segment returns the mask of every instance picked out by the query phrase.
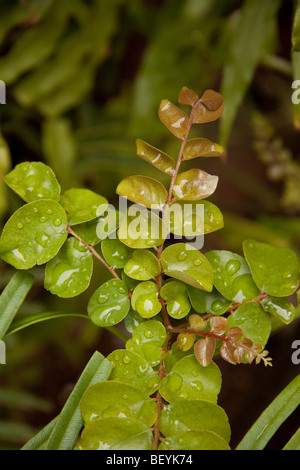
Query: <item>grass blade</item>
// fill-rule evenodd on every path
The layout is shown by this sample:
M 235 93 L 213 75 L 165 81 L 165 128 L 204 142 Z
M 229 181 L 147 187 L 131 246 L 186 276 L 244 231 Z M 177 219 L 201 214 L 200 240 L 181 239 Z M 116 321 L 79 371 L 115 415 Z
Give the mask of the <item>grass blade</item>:
M 236 450 L 262 450 L 285 420 L 290 416 L 300 403 L 300 375 L 299 375 L 291 381 L 266 409 L 261 415 L 241 441 L 236 448 Z
M 99 352 L 95 352 L 84 370 L 61 412 L 52 431 L 45 449 L 48 450 L 70 450 L 74 447 L 76 440 L 83 425 L 83 422 L 80 409 L 80 401 L 83 394 L 89 386 L 100 381 L 106 380 L 109 376 L 113 365 L 103 357 Z
M 32 286 L 34 280 L 34 276 L 27 272 L 20 271 L 13 275 L 13 276 L 3 291 L 0 297 L 0 340 L 2 340 L 6 333 L 13 319 L 17 313 L 25 298 L 29 291 Z
M 284 447 L 283 450 L 300 450 L 300 428 L 298 428 L 298 429 L 296 432 L 287 443 Z
M 45 446 L 57 422 L 58 418 L 59 417 L 56 417 L 49 423 L 38 433 L 27 442 L 20 450 L 42 450 Z

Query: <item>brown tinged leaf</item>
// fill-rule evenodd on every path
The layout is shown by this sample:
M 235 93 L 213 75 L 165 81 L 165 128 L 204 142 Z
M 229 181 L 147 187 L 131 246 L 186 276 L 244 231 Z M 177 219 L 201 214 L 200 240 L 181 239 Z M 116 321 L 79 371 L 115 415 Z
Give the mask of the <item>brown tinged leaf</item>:
M 252 351 L 248 351 L 246 357 L 247 360 L 250 365 L 253 361 L 254 357 L 254 353 Z
M 171 176 L 174 172 L 175 166 L 175 162 L 172 157 L 160 150 L 152 146 L 141 139 L 136 140 L 137 151 L 137 155 L 161 171 Z
M 223 335 L 227 330 L 228 326 L 228 322 L 227 318 L 220 316 L 217 316 L 210 318 L 210 321 L 211 333 L 213 333 L 219 336 Z
M 205 339 L 201 339 L 196 342 L 194 346 L 194 350 L 195 356 L 198 361 L 202 366 L 207 367 L 210 363 L 211 362 L 215 352 L 216 343 L 216 339 L 211 337 L 206 337 Z
M 165 98 L 160 104 L 158 114 L 161 121 L 177 138 L 182 139 L 186 132 L 188 127 L 189 119 L 188 115 L 182 110 Z
M 229 340 L 227 340 L 227 341 L 223 343 L 220 350 L 220 354 L 223 359 L 228 362 L 234 365 L 236 365 L 237 361 L 234 355 L 235 348 L 234 347 L 233 343 Z
M 205 91 L 200 100 L 209 111 L 215 111 L 220 108 L 223 104 L 223 99 L 220 93 L 210 89 L 209 89 Z
M 224 150 L 222 146 L 216 143 L 215 143 L 208 139 L 204 138 L 195 138 L 187 141 L 184 147 L 183 156 L 185 160 L 188 160 L 200 157 L 219 157 L 223 154 Z
M 227 338 L 228 338 L 233 342 L 235 342 L 242 338 L 243 334 L 243 331 L 238 327 L 232 327 L 228 330 L 227 334 Z
M 253 343 L 250 339 L 246 338 L 242 338 L 244 339 L 239 343 L 242 345 L 246 347 L 247 348 L 251 348 Z
M 237 363 L 241 363 L 243 359 L 244 355 L 244 349 L 242 347 L 238 346 L 237 346 L 234 351 L 233 353 L 234 359 L 235 359 Z
M 196 93 L 192 90 L 187 87 L 183 87 L 179 93 L 178 98 L 178 102 L 182 104 L 187 105 L 193 106 L 193 105 L 199 98 L 198 94 Z

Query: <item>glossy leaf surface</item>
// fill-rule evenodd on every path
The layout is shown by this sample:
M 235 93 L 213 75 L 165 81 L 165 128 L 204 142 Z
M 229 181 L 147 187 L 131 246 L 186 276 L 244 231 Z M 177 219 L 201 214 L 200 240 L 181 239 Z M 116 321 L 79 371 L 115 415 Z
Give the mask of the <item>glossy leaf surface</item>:
M 283 324 L 289 324 L 295 317 L 295 308 L 289 300 L 285 298 L 272 297 L 268 297 L 262 300 L 262 305 L 265 311 L 271 314 L 280 319 Z
M 167 437 L 183 433 L 190 430 L 199 431 L 204 430 L 214 432 L 220 436 L 226 441 L 229 442 L 231 434 L 228 418 L 224 410 L 214 403 L 204 400 L 186 400 L 169 405 L 162 410 L 160 422 L 160 429 L 163 435 Z
M 224 150 L 222 146 L 209 140 L 205 138 L 195 138 L 187 141 L 184 147 L 183 156 L 187 160 L 193 159 L 199 157 L 219 157 L 223 154 Z
M 175 201 L 170 204 L 169 209 L 169 220 L 170 232 L 176 235 L 186 236 L 187 237 L 200 235 L 213 232 L 220 229 L 224 226 L 223 216 L 219 208 L 211 202 L 204 200 L 206 201 Z
M 209 431 L 187 431 L 187 432 L 165 439 L 159 446 L 158 450 L 199 450 L 230 450 L 230 448 L 226 441 L 217 434 L 213 432 Z
M 206 90 L 200 99 L 200 100 L 196 106 L 193 117 L 193 123 L 205 123 L 214 121 L 218 119 L 223 113 L 224 108 L 223 99 L 221 95 L 217 92 L 213 90 Z
M 58 201 L 60 197 L 60 186 L 51 168 L 41 162 L 23 162 L 15 166 L 15 167 L 12 171 L 4 176 L 5 181 L 21 198 L 27 202 L 31 202 L 40 199 L 53 199 Z
M 118 417 L 107 417 L 93 420 L 84 428 L 79 442 L 76 447 L 78 450 L 150 450 L 152 443 L 152 433 L 148 426 L 141 422 L 133 419 Z
M 181 139 L 185 134 L 187 130 L 188 126 L 189 118 L 186 113 L 172 103 L 168 99 L 163 99 L 160 104 L 158 113 L 159 117 L 162 122 L 177 138 Z
M 126 263 L 124 267 L 124 272 L 130 277 L 134 279 L 143 281 L 152 279 L 158 276 L 161 271 L 160 264 L 157 257 L 149 250 L 134 250 L 131 255 L 130 259 Z
M 78 295 L 87 289 L 90 283 L 93 269 L 93 260 L 90 251 L 76 239 L 74 237 L 67 239 L 67 240 L 57 255 L 46 264 L 44 287 L 52 293 L 60 297 L 67 298 Z
M 227 299 L 235 302 L 240 303 L 246 300 L 252 299 L 259 295 L 259 290 L 254 282 L 248 265 L 244 258 L 239 255 L 226 250 L 213 250 L 206 253 L 205 255 L 210 262 L 214 272 L 214 284 L 217 290 Z
M 162 252 L 161 261 L 164 272 L 169 276 L 177 279 L 195 287 L 208 291 L 211 291 L 213 287 L 213 276 L 214 278 L 212 267 L 205 257 L 195 248 L 190 245 L 179 243 L 168 247 Z
M 137 147 L 137 155 L 161 171 L 171 176 L 173 174 L 175 167 L 175 162 L 172 157 L 158 149 L 152 146 L 141 139 L 137 139 L 136 143 Z
M 91 191 L 87 189 L 73 188 L 66 191 L 62 196 L 60 202 L 64 208 L 67 214 L 68 218 L 68 222 L 72 225 L 74 225 L 90 221 L 101 215 L 106 209 L 108 204 L 106 198 Z
M 132 293 L 131 302 L 133 309 L 137 311 L 143 318 L 150 318 L 154 316 L 160 312 L 162 306 L 158 298 L 158 289 L 156 283 L 149 281 L 145 281 L 137 285 Z
M 178 97 L 178 101 L 179 103 L 192 106 L 199 98 L 198 94 L 196 93 L 192 90 L 187 87 L 183 87 L 180 91 Z
M 126 178 L 121 181 L 117 187 L 116 192 L 119 196 L 125 197 L 136 204 L 140 204 L 149 208 L 155 209 L 163 207 L 166 202 L 168 194 L 166 188 L 160 182 L 155 179 L 145 176 L 138 175 L 134 175 Z
M 126 349 L 133 351 L 139 354 L 147 360 L 152 367 L 153 367 L 159 364 L 161 360 L 161 348 L 163 347 L 166 337 L 166 331 L 164 325 L 160 322 L 153 320 L 149 320 L 138 325 L 134 330 L 131 338 L 126 343 Z
M 255 344 L 260 344 L 264 348 L 269 338 L 271 331 L 271 322 L 269 314 L 265 312 L 259 302 L 252 301 L 254 302 L 248 302 L 242 305 L 235 310 L 228 318 L 230 328 L 235 326 L 240 328 L 243 331 L 244 337 L 249 339 Z
M 221 386 L 221 374 L 217 365 L 213 361 L 206 367 L 201 366 L 194 355 L 189 355 L 175 363 L 171 370 L 169 375 L 163 378 L 160 388 L 160 393 L 164 399 L 173 404 L 174 403 L 183 400 L 204 399 L 216 403 Z
M 150 427 L 154 424 L 157 414 L 157 407 L 154 401 L 150 399 L 146 393 L 131 385 L 123 383 L 119 383 L 110 381 L 96 383 L 88 388 L 81 400 L 80 407 L 83 419 L 86 424 L 95 419 L 105 417 L 120 417 L 136 419 Z
M 88 303 L 88 313 L 91 318 L 92 322 L 101 327 L 107 327 L 112 326 L 120 322 L 127 314 L 130 308 L 130 301 L 128 297 L 128 290 L 125 283 L 121 280 L 117 279 L 112 279 L 101 285 L 92 295 Z
M 226 312 L 231 304 L 227 299 L 214 288 L 212 292 L 205 292 L 192 286 L 188 286 L 188 293 L 192 306 L 196 312 L 201 314 L 208 313 L 215 315 L 221 315 Z
M 119 213 L 114 207 L 109 205 L 105 212 L 97 218 L 87 222 L 77 225 L 75 230 L 78 235 L 86 242 L 92 245 L 96 245 L 102 240 L 106 238 L 117 230 L 119 225 Z
M 277 297 L 282 297 L 290 295 L 295 291 L 298 286 L 299 280 L 299 262 L 295 252 L 286 247 L 279 247 L 251 240 L 246 240 L 243 244 L 244 253 L 251 270 L 255 282 L 259 288 L 269 295 Z
M 3 230 L 0 240 L 0 255 L 2 259 L 13 266 L 18 269 L 28 269 L 34 266 L 43 264 L 55 256 L 67 238 L 67 220 L 65 212 L 59 204 L 53 200 L 40 200 L 26 204 L 20 208 L 10 217 Z
M 157 375 L 147 361 L 140 355 L 132 351 L 119 349 L 114 351 L 108 355 L 107 360 L 113 363 L 113 368 L 109 380 L 117 382 L 126 383 L 134 386 L 142 390 L 149 395 L 153 394 L 157 389 L 159 384 L 159 380 Z
M 183 282 L 177 281 L 174 280 L 166 283 L 161 289 L 161 297 L 166 301 L 167 309 L 168 314 L 172 317 L 176 319 L 180 319 L 185 317 L 190 312 L 191 307 L 188 296 L 187 287 Z
M 191 169 L 181 173 L 176 178 L 173 190 L 173 194 L 175 199 L 182 200 L 186 200 L 190 201 L 199 200 L 206 198 L 210 196 L 215 192 L 218 182 L 219 176 L 211 175 L 200 169 L 196 168 L 197 169 Z
M 124 245 L 119 239 L 107 238 L 102 241 L 101 246 L 102 253 L 106 261 L 111 267 L 118 268 L 124 268 L 128 260 L 130 259 L 132 250 Z
M 118 232 L 118 238 L 127 246 L 134 249 L 145 249 L 160 246 L 166 238 L 168 233 L 167 227 L 164 221 L 153 212 L 141 209 L 137 213 L 136 215 L 128 215 L 121 220 Z

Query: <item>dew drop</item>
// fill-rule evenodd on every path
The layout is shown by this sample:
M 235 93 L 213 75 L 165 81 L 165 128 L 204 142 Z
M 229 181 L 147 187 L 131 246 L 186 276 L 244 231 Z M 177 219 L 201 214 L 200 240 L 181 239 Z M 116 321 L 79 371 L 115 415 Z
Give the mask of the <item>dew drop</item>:
M 99 304 L 103 304 L 107 302 L 108 298 L 108 296 L 106 295 L 100 294 L 98 298 L 98 302 Z
M 214 301 L 211 306 L 211 310 L 214 312 L 217 312 L 221 310 L 223 306 L 222 302 L 218 301 Z
M 128 364 L 132 361 L 131 360 L 129 356 L 124 356 L 123 359 L 123 363 L 127 365 Z
M 180 261 L 184 261 L 186 259 L 187 255 L 184 251 L 180 253 L 177 258 L 179 262 Z
M 146 338 L 150 339 L 151 338 L 154 336 L 153 332 L 150 330 L 146 330 L 144 334 Z
M 240 269 L 241 265 L 240 261 L 238 260 L 230 260 L 232 261 L 228 261 L 226 265 L 226 271 L 229 275 L 233 275 L 234 274 Z
M 33 244 L 30 240 L 27 244 L 27 246 L 31 247 Z
M 114 286 L 114 288 L 117 284 L 117 282 L 116 281 L 112 281 L 112 286 Z
M 52 210 L 51 209 L 47 209 L 47 212 L 48 214 L 52 214 Z
M 126 289 L 124 287 L 120 287 L 118 290 L 120 294 L 121 292 L 121 294 L 126 293 Z
M 197 380 L 198 381 L 191 382 L 190 385 L 195 389 L 198 391 L 202 391 L 203 389 L 203 385 L 201 381 Z
M 25 221 L 27 224 L 31 223 L 31 219 L 27 217 L 25 217 Z
M 53 223 L 56 227 L 57 226 L 61 225 L 62 222 L 60 218 L 58 218 L 54 220 Z
M 118 294 L 116 292 L 114 295 L 113 293 L 113 298 L 116 299 L 118 298 Z
M 200 266 L 202 263 L 203 262 L 199 259 L 195 259 L 197 260 L 194 260 L 193 264 L 196 266 Z
M 20 221 L 17 225 L 18 230 L 19 229 L 22 229 L 23 227 L 23 225 Z
M 39 217 L 41 218 L 39 219 L 41 223 L 45 222 L 46 221 L 46 217 L 42 216 L 43 217 Z
M 33 210 L 33 212 L 38 213 L 38 208 L 34 207 Z

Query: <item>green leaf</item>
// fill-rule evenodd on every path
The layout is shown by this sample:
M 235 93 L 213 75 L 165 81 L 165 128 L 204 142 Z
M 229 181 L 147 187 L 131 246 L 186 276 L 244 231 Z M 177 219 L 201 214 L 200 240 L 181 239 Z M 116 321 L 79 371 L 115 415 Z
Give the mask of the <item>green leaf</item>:
M 263 450 L 269 441 L 278 429 L 300 404 L 300 375 L 297 375 L 280 393 L 265 410 L 237 446 L 235 450 Z
M 28 269 L 37 264 L 40 265 L 45 263 L 55 256 L 67 238 L 67 220 L 65 212 L 57 202 L 52 200 L 40 200 L 26 204 L 17 210 L 10 218 L 7 222 L 3 230 L 0 240 L 0 257 L 5 261 L 18 269 Z
M 93 294 L 89 300 L 87 309 L 92 322 L 100 327 L 107 327 L 112 326 L 122 321 L 129 311 L 130 307 L 130 301 L 128 297 L 128 290 L 125 283 L 119 279 L 112 279 L 100 286 Z
M 84 393 L 89 387 L 95 383 L 106 380 L 111 372 L 112 366 L 99 352 L 95 352 L 89 361 L 64 406 L 55 424 L 47 443 L 46 450 L 72 450 L 76 441 L 83 424 L 80 408 L 80 401 Z
M 213 232 L 220 229 L 224 226 L 223 215 L 217 206 L 208 201 L 192 201 L 188 202 L 180 201 L 174 201 L 168 206 L 170 211 L 165 213 L 169 216 L 169 220 L 170 232 L 176 235 L 188 237 L 200 235 Z
M 294 434 L 284 447 L 283 450 L 300 450 L 300 427 L 299 427 L 295 434 Z
M 32 286 L 35 277 L 31 274 L 26 272 L 17 272 L 12 277 L 7 285 L 2 292 L 0 296 L 0 340 L 2 340 L 6 334 L 14 318 L 25 299 Z
M 137 211 L 139 215 L 128 215 L 121 220 L 118 232 L 118 238 L 127 246 L 134 249 L 142 249 L 160 246 L 165 240 L 168 234 L 167 227 L 164 221 L 153 212 L 141 209 Z
M 140 204 L 149 208 L 154 209 L 158 209 L 164 206 L 166 202 L 168 195 L 166 188 L 158 181 L 152 178 L 145 176 L 138 175 L 134 175 L 126 178 L 121 181 L 117 187 L 116 192 L 119 196 L 125 197 L 136 204 Z
M 248 265 L 244 258 L 236 254 L 226 250 L 213 250 L 206 253 L 205 255 L 211 264 L 214 272 L 214 284 L 217 290 L 227 299 L 238 303 L 255 298 L 260 292 L 254 282 Z
M 259 0 L 246 0 L 242 6 L 239 22 L 234 32 L 230 46 L 230 53 L 224 69 L 224 76 L 221 91 L 225 103 L 223 116 L 220 129 L 221 137 L 221 145 L 226 146 L 238 109 L 241 104 L 246 91 L 251 82 L 252 78 L 262 56 L 265 47 L 266 37 L 272 29 L 278 9 L 281 3 L 280 0 L 267 0 L 263 2 Z
M 160 150 L 150 145 L 141 139 L 137 139 L 136 143 L 137 147 L 137 155 L 161 171 L 171 176 L 175 169 L 175 162 L 172 157 L 168 155 Z
M 68 298 L 76 296 L 85 291 L 89 286 L 93 270 L 93 258 L 89 250 L 77 239 L 73 237 L 67 240 L 57 255 L 46 264 L 44 287 L 51 292 L 51 293 L 63 298 Z
M 263 309 L 259 302 L 252 301 L 254 302 L 248 302 L 243 304 L 234 311 L 228 318 L 229 324 L 229 328 L 234 327 L 239 327 L 243 332 L 245 337 L 251 340 L 255 344 L 260 344 L 264 348 L 269 338 L 271 331 L 271 323 L 270 316 Z
M 186 432 L 166 439 L 160 444 L 158 449 L 159 451 L 166 450 L 230 450 L 230 448 L 226 441 L 216 434 L 210 431 L 188 431 Z
M 146 359 L 152 367 L 153 367 L 159 364 L 161 360 L 161 348 L 163 347 L 166 337 L 166 331 L 164 326 L 161 322 L 153 320 L 149 320 L 138 325 L 134 330 L 132 336 L 133 337 L 126 342 L 126 349 L 137 353 Z
M 179 174 L 176 178 L 175 183 L 173 189 L 173 195 L 175 199 L 180 200 L 186 200 L 190 201 L 199 200 L 206 198 L 210 196 L 215 192 L 218 182 L 219 176 L 211 175 L 200 169 L 196 168 L 197 169 L 190 169 Z
M 140 314 L 132 309 L 131 309 L 126 317 L 124 321 L 124 324 L 126 329 L 129 333 L 133 333 L 134 330 L 142 323 L 147 321 L 148 320 L 140 316 Z
M 162 252 L 161 259 L 162 266 L 165 274 L 193 286 L 207 291 L 211 291 L 213 287 L 213 271 L 211 265 L 204 256 L 195 248 L 190 245 L 179 243 L 168 247 Z
M 168 375 L 164 377 L 161 383 L 159 391 L 163 398 L 172 404 L 182 400 L 193 400 L 204 399 L 216 403 L 221 387 L 221 374 L 217 365 L 213 361 L 206 367 L 201 366 L 194 355 L 189 355 L 175 363 Z
M 265 311 L 271 314 L 280 319 L 282 323 L 287 324 L 291 323 L 295 317 L 295 308 L 289 300 L 285 298 L 268 297 L 262 300 L 262 305 Z
M 124 383 L 135 386 L 139 389 L 143 390 L 146 394 L 151 395 L 158 389 L 159 383 L 159 378 L 147 361 L 140 355 L 132 351 L 119 349 L 112 352 L 106 359 L 113 364 L 113 368 L 109 380 Z
M 162 306 L 159 300 L 158 295 L 158 287 L 154 282 L 150 281 L 145 281 L 137 285 L 132 293 L 131 302 L 133 309 L 137 311 L 143 318 L 150 318 L 158 314 L 161 310 Z
M 58 418 L 58 415 L 39 432 L 28 441 L 26 443 L 20 450 L 30 450 L 28 451 L 37 450 L 44 450 L 47 444 L 49 438 L 57 422 Z
M 186 113 L 169 101 L 169 100 L 165 99 L 160 102 L 158 114 L 161 121 L 169 130 L 175 136 L 180 139 L 184 136 L 188 128 L 189 118 Z
M 98 244 L 101 240 L 105 239 L 110 235 L 116 231 L 119 225 L 119 214 L 113 206 L 109 205 L 103 214 L 96 218 L 92 220 L 76 226 L 76 233 L 80 236 L 82 240 L 94 246 Z
M 171 347 L 169 351 L 164 354 L 164 364 L 165 370 L 168 374 L 170 372 L 172 368 L 175 364 L 176 363 L 183 358 L 191 355 L 191 350 L 183 351 L 179 349 L 176 342 L 174 342 Z
M 108 203 L 106 199 L 102 196 L 101 196 L 90 190 L 86 189 L 73 188 L 66 191 L 61 197 L 60 203 L 64 208 L 67 214 L 68 218 L 68 222 L 72 225 L 83 223 L 94 219 L 104 213 L 107 208 Z
M 41 162 L 23 162 L 15 166 L 15 167 L 12 171 L 4 176 L 5 181 L 21 198 L 27 202 L 30 202 L 41 199 L 53 199 L 58 201 L 60 197 L 60 186 L 58 183 L 54 173 L 51 168 Z
M 134 250 L 131 255 L 130 259 L 125 263 L 124 270 L 125 274 L 130 277 L 134 279 L 143 281 L 152 279 L 156 277 L 160 274 L 161 270 L 159 261 L 157 257 L 150 251 L 146 250 Z
M 179 281 L 173 281 L 171 280 L 164 285 L 161 289 L 160 296 L 161 294 L 162 299 L 166 301 L 168 314 L 173 318 L 177 319 L 181 319 L 187 316 L 191 308 L 188 296 L 187 287 L 185 284 Z
M 279 247 L 251 240 L 246 240 L 243 244 L 244 254 L 252 273 L 256 285 L 264 292 L 272 296 L 278 297 L 282 297 L 290 295 L 297 289 L 299 281 L 299 262 L 295 253 L 290 249 L 286 247 Z
M 160 430 L 165 437 L 181 434 L 191 430 L 194 431 L 211 431 L 217 434 L 227 442 L 229 442 L 231 434 L 228 418 L 225 412 L 222 408 L 215 404 L 205 400 L 186 400 L 169 405 L 162 409 L 160 420 Z
M 188 293 L 190 301 L 192 306 L 196 312 L 201 314 L 208 313 L 215 315 L 221 315 L 225 313 L 231 305 L 231 301 L 229 301 L 221 294 L 214 288 L 212 292 L 205 292 L 194 287 L 188 285 Z
M 155 423 L 157 415 L 157 405 L 146 393 L 131 385 L 127 384 L 110 381 L 100 382 L 89 387 L 81 399 L 80 406 L 83 419 L 86 425 L 91 421 L 98 418 L 115 417 L 131 418 L 136 419 L 150 427 Z
M 116 417 L 107 417 L 105 418 L 95 419 L 88 424 L 83 431 L 79 442 L 76 447 L 76 449 L 83 450 L 150 450 L 152 447 L 152 431 L 142 422 L 132 419 Z
M 116 238 L 115 239 L 111 238 L 107 238 L 101 242 L 101 249 L 104 257 L 106 261 L 111 267 L 118 268 L 124 268 L 127 262 L 130 258 L 132 250 L 124 245 L 121 241 Z
M 224 150 L 222 146 L 209 140 L 205 138 L 195 138 L 187 141 L 184 147 L 183 156 L 185 160 L 188 160 L 200 157 L 219 157 L 223 154 Z

